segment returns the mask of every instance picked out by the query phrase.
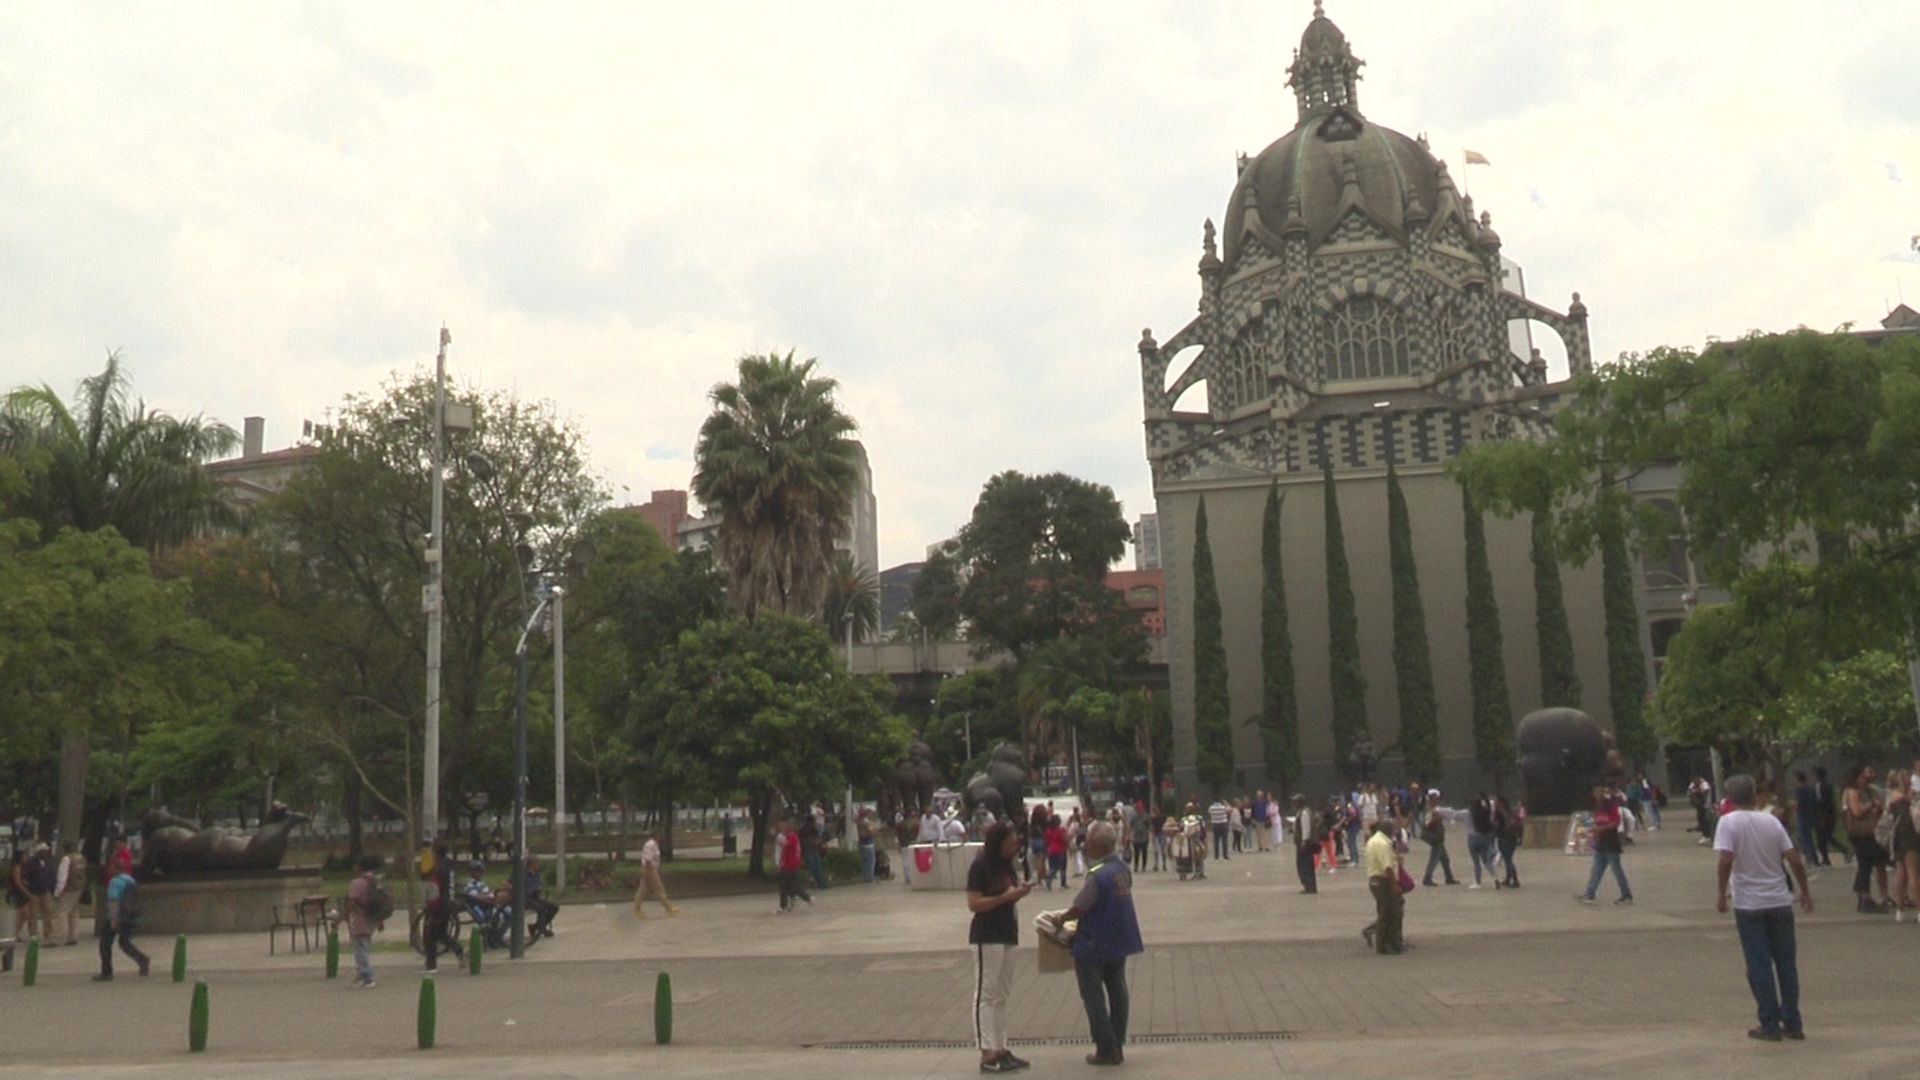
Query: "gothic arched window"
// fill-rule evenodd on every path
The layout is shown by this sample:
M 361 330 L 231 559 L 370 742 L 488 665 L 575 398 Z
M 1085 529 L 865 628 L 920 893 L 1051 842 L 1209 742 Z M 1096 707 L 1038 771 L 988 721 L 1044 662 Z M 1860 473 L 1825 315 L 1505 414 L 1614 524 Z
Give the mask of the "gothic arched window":
M 1326 376 L 1332 382 L 1398 377 L 1411 374 L 1405 321 L 1396 306 L 1372 296 L 1354 296 L 1335 309 L 1330 320 Z

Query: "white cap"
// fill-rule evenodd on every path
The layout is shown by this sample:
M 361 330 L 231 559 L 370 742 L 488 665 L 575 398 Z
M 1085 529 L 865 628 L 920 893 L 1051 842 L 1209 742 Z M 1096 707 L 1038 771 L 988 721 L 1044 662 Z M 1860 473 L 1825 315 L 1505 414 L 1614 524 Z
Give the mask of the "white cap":
M 1435 798 L 1439 797 L 1441 793 L 1438 789 L 1431 789 L 1427 792 L 1428 798 Z

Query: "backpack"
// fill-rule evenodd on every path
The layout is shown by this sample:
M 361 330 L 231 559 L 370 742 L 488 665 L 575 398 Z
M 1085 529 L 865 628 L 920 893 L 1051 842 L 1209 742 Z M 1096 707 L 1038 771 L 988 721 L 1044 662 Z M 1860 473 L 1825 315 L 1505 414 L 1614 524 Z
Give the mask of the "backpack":
M 1880 817 L 1873 829 L 1873 837 L 1876 843 L 1885 851 L 1891 851 L 1897 818 L 1896 812 L 1889 807 Z
M 383 923 L 394 915 L 395 903 L 391 894 L 385 886 L 375 881 L 369 887 L 366 904 L 368 918 L 376 924 Z
M 139 918 L 142 913 L 142 904 L 140 887 L 137 880 L 130 880 L 119 901 L 119 914 L 122 922 L 130 922 Z

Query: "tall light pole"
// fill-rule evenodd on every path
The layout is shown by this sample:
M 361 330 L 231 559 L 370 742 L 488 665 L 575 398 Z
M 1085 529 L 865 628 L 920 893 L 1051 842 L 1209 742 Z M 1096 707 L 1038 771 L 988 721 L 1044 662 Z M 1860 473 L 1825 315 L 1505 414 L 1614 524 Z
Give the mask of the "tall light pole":
M 514 959 L 523 958 L 525 949 L 526 872 L 527 750 L 528 639 L 545 612 L 547 600 L 543 595 L 539 604 L 529 616 L 516 645 L 516 679 L 512 869 L 513 896 L 509 955 Z
M 431 487 L 430 537 L 425 557 L 428 563 L 429 579 L 424 591 L 423 604 L 428 620 L 422 800 L 423 839 L 431 842 L 438 836 L 441 684 L 444 608 L 444 494 L 446 403 L 445 399 L 446 355 L 452 337 L 444 324 L 440 330 L 436 364 L 435 408 Z
M 555 791 L 553 813 L 556 871 L 556 894 L 564 894 L 566 887 L 566 823 L 566 771 L 564 645 L 563 602 L 566 590 L 556 583 L 550 587 L 552 637 L 554 650 Z

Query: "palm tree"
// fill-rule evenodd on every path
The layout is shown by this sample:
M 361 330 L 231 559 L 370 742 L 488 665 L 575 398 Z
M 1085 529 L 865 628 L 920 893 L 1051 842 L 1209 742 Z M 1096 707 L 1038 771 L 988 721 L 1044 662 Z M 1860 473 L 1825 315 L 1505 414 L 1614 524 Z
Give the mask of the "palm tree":
M 848 530 L 860 465 L 855 422 L 838 408 L 833 396 L 838 382 L 815 374 L 816 359 L 796 362 L 792 353 L 742 356 L 736 382 L 717 385 L 709 394 L 715 409 L 700 428 L 692 490 L 709 513 L 721 516 L 714 554 L 727 579 L 729 604 L 749 618 L 764 608 L 806 618 L 819 618 L 826 597 L 836 538 Z
M 848 551 L 836 551 L 828 582 L 823 616 L 826 626 L 843 642 L 848 631 L 847 620 L 850 615 L 853 641 L 865 641 L 874 638 L 879 630 L 879 582 L 877 577 L 863 566 Z
M 214 420 L 175 418 L 130 398 L 128 381 L 117 353 L 109 353 L 102 373 L 83 379 L 71 406 L 48 385 L 16 387 L 0 403 L 0 451 L 19 463 L 28 483 L 7 513 L 36 520 L 45 543 L 66 527 L 88 532 L 110 527 L 131 543 L 152 552 L 183 541 L 213 525 L 232 524 L 237 516 L 224 488 L 204 470 L 206 460 L 232 451 L 238 440 L 232 429 Z M 57 819 L 62 837 L 78 840 L 86 783 L 88 740 L 84 730 L 63 733 Z
M 233 450 L 239 440 L 230 426 L 197 417 L 177 419 L 130 398 L 128 381 L 117 353 L 112 353 L 102 373 L 83 379 L 71 406 L 49 386 L 18 386 L 0 402 L 0 451 L 18 460 L 29 482 L 15 511 L 40 523 L 43 543 L 66 527 L 88 532 L 111 526 L 132 544 L 153 551 L 178 543 L 214 525 L 232 524 L 236 513 L 224 487 L 205 470 L 204 462 Z

